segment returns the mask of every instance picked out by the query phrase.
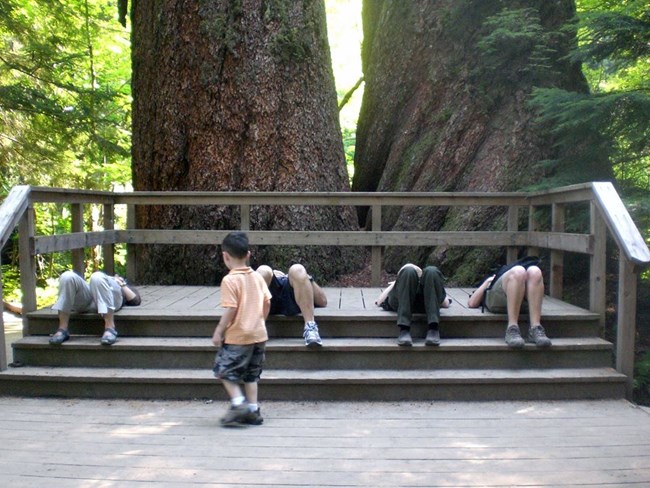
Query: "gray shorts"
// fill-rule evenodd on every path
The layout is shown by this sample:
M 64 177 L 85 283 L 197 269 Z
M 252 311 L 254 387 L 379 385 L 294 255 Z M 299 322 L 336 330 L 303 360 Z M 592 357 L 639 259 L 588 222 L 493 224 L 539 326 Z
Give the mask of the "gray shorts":
M 265 342 L 247 345 L 242 345 L 224 344 L 217 352 L 213 369 L 215 377 L 235 383 L 254 383 L 259 381 L 265 359 Z

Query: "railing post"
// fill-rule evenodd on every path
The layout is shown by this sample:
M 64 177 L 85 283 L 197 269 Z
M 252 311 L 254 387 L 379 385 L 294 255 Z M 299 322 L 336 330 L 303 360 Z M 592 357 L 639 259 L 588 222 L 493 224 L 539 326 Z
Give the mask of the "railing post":
M 376 287 L 380 286 L 382 267 L 382 252 L 383 248 L 380 246 L 372 246 L 371 251 L 371 286 Z M 371 230 L 375 232 L 381 231 L 382 214 L 382 209 L 381 205 L 372 205 L 372 213 Z
M 36 286 L 36 265 L 35 258 L 32 251 L 32 240 L 35 234 L 34 217 L 34 211 L 32 205 L 29 205 L 23 214 L 18 224 L 19 238 L 19 258 L 20 280 L 22 299 L 23 335 L 30 335 L 28 324 L 26 317 L 27 313 L 35 311 L 37 307 Z
M 593 237 L 594 244 L 593 253 L 590 257 L 590 285 L 589 306 L 590 310 L 599 314 L 599 324 L 602 331 L 605 327 L 606 293 L 606 225 L 599 212 L 596 205 L 593 201 L 590 205 L 590 231 Z
M 137 245 L 127 243 L 126 248 L 127 252 L 126 265 L 126 270 L 127 280 L 134 281 L 137 275 Z M 126 224 L 127 230 L 136 228 L 136 212 L 135 205 L 131 204 L 127 204 L 127 222 Z
M 250 205 L 246 204 L 242 204 L 240 207 L 240 230 L 245 231 L 250 230 Z
M 537 231 L 539 227 L 539 224 L 535 215 L 536 207 L 532 205 L 529 206 L 528 223 L 528 231 L 533 232 Z M 539 247 L 530 247 L 530 245 L 527 249 L 527 254 L 531 256 L 539 256 Z
M 83 232 L 84 225 L 83 218 L 83 208 L 81 204 L 71 204 L 71 215 L 72 219 L 71 226 L 72 233 L 78 233 Z M 85 250 L 83 249 L 72 249 L 72 266 L 74 271 L 81 276 L 84 276 L 85 266 Z
M 115 273 L 115 267 L 114 258 L 115 248 L 114 243 L 102 245 L 102 249 L 104 264 L 104 270 L 107 274 L 112 275 Z M 114 230 L 114 205 L 112 204 L 104 204 L 103 209 L 103 222 L 104 230 Z
M 4 319 L 3 317 L 4 313 L 3 290 L 2 272 L 1 261 L 0 262 L 0 371 L 6 370 L 8 366 L 6 350 L 6 342 L 4 328 Z
M 549 293 L 551 297 L 561 299 L 563 292 L 563 272 L 564 252 L 560 250 L 552 250 L 550 266 Z M 552 232 L 562 233 L 565 229 L 565 205 L 554 203 L 552 206 Z
M 511 232 L 517 232 L 519 228 L 519 207 L 515 206 L 508 206 L 507 225 L 507 230 Z M 507 249 L 507 263 L 510 263 L 516 261 L 518 256 L 518 251 L 517 247 L 509 246 Z
M 622 255 L 619 259 L 619 274 L 617 317 L 616 368 L 618 372 L 626 375 L 626 398 L 632 401 L 633 393 L 636 325 L 637 275 L 633 264 Z

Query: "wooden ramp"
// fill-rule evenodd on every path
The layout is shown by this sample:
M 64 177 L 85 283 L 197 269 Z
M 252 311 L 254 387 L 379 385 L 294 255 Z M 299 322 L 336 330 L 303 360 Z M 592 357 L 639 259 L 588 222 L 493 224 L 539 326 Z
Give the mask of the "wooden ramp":
M 550 350 L 540 350 L 531 345 L 514 352 L 504 344 L 505 316 L 465 307 L 470 289 L 449 289 L 453 306 L 442 311 L 441 326 L 442 344 L 438 347 L 424 347 L 425 323 L 417 322 L 413 325 L 414 348 L 397 347 L 395 315 L 373 305 L 380 288 L 326 288 L 329 304 L 316 312 L 324 347 L 318 350 L 306 349 L 302 341 L 302 317 L 271 316 L 268 323 L 270 337 L 261 388 L 265 400 L 391 401 L 412 400 L 496 400 L 624 398 L 626 379 L 612 368 L 612 344 L 599 338 L 598 315 L 555 299 L 545 298 L 542 320 L 554 344 Z M 14 344 L 14 360 L 24 365 L 0 373 L 1 390 L 13 395 L 107 398 L 225 399 L 225 394 L 210 372 L 215 351 L 209 340 L 220 316 L 218 287 L 142 286 L 142 306 L 123 309 L 115 315 L 120 340 L 110 348 L 99 344 L 102 321 L 95 315 L 80 315 L 71 320 L 72 339 L 61 346 L 48 345 L 48 337 L 56 328 L 56 313 L 46 308 L 28 315 L 29 335 Z M 522 323 L 522 335 L 528 331 Z

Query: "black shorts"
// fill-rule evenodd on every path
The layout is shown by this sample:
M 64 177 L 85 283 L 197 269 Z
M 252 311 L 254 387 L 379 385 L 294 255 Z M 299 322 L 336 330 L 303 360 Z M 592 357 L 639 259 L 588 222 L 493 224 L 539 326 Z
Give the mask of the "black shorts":
M 270 313 L 272 315 L 278 315 L 293 316 L 301 313 L 300 309 L 295 299 L 294 291 L 290 284 L 287 276 L 276 277 L 274 273 L 269 288 L 272 296 L 271 300 Z
M 243 345 L 223 344 L 216 355 L 213 370 L 215 377 L 235 383 L 254 383 L 259 381 L 265 359 L 265 342 Z

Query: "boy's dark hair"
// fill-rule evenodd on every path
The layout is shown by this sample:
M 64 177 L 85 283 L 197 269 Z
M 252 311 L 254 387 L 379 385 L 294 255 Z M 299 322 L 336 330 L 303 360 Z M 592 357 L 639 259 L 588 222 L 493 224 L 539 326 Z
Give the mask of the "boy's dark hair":
M 230 232 L 224 239 L 222 243 L 222 250 L 225 252 L 238 259 L 245 258 L 249 250 L 249 241 L 246 233 L 242 232 Z

